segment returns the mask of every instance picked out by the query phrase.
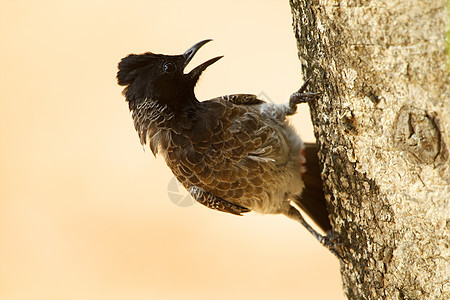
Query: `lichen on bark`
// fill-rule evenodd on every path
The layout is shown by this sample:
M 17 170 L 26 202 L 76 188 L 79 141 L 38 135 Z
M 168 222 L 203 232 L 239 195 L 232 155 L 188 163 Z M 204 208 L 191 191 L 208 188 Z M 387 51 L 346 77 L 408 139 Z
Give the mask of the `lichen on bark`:
M 310 105 L 315 134 L 320 150 L 324 182 L 332 223 L 341 240 L 346 263 L 340 263 L 345 293 L 351 299 L 450 299 L 449 265 L 450 261 L 449 228 L 450 171 L 448 150 L 450 123 L 450 78 L 446 63 L 447 5 L 444 0 L 378 1 L 291 0 L 294 30 L 304 77 L 313 77 L 312 89 L 323 92 L 323 98 Z

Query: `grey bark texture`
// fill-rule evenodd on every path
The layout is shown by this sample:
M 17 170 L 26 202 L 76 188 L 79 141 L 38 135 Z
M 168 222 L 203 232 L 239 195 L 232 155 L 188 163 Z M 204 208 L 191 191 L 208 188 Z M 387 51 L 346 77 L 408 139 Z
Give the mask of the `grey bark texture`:
M 320 148 L 320 157 L 323 168 L 322 174 L 333 228 L 339 236 L 346 263 L 340 262 L 344 291 L 349 299 L 450 299 L 449 203 L 450 193 L 450 172 L 448 146 L 450 142 L 450 79 L 446 53 L 447 10 L 445 0 L 357 0 L 353 1 L 323 0 L 290 0 L 294 28 L 304 77 L 312 77 L 311 91 L 322 91 L 323 97 L 310 105 L 316 138 Z

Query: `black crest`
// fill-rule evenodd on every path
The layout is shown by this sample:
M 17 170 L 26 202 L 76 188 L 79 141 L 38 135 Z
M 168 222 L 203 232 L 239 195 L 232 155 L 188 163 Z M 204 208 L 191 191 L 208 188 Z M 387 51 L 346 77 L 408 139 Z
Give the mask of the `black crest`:
M 198 102 L 194 94 L 194 87 L 203 71 L 209 66 L 220 59 L 222 56 L 213 58 L 196 67 L 186 74 L 184 73 L 184 69 L 198 50 L 205 44 L 212 40 L 205 40 L 196 44 L 180 55 L 168 55 L 156 54 L 149 52 L 141 54 L 131 54 L 122 59 L 119 63 L 117 76 L 118 84 L 125 87 L 123 93 L 131 111 L 142 101 L 156 101 L 173 109 L 178 110 L 191 104 Z
M 119 63 L 117 77 L 118 84 L 125 87 L 123 93 L 129 103 L 129 108 L 133 109 L 136 103 L 145 99 L 150 99 L 162 102 L 166 102 L 170 99 L 175 99 L 175 93 L 181 92 L 184 85 L 182 58 L 181 56 L 174 56 L 155 54 L 148 52 L 143 54 L 131 54 L 122 59 Z

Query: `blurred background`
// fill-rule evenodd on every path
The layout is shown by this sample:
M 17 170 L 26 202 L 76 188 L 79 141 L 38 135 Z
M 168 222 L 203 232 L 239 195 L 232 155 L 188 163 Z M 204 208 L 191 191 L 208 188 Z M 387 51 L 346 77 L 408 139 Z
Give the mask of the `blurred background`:
M 79 0 L 75 1 L 4 1 L 0 2 L 0 300 L 87 299 L 343 299 L 338 261 L 298 224 L 282 216 L 263 216 L 254 214 L 238 217 L 209 210 L 200 205 L 183 205 L 179 200 L 184 192 L 169 184 L 173 176 L 161 158 L 156 159 L 139 144 L 128 109 L 115 78 L 118 61 L 127 54 L 149 51 L 168 54 L 179 54 L 200 40 L 211 38 L 215 40 L 202 48 L 191 63 L 190 68 L 210 58 L 220 55 L 226 56 L 206 71 L 197 87 L 197 95 L 200 100 L 231 93 L 254 93 L 272 102 L 283 103 L 302 81 L 288 1 L 136 1 Z M 306 141 L 314 141 L 307 105 L 302 105 L 292 122 Z

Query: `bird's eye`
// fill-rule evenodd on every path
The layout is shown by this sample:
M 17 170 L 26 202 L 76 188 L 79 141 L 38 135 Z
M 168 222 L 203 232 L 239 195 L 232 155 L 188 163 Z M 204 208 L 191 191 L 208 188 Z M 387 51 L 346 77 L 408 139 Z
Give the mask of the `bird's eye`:
M 173 73 L 176 69 L 176 65 L 171 62 L 166 62 L 163 67 L 165 73 Z

